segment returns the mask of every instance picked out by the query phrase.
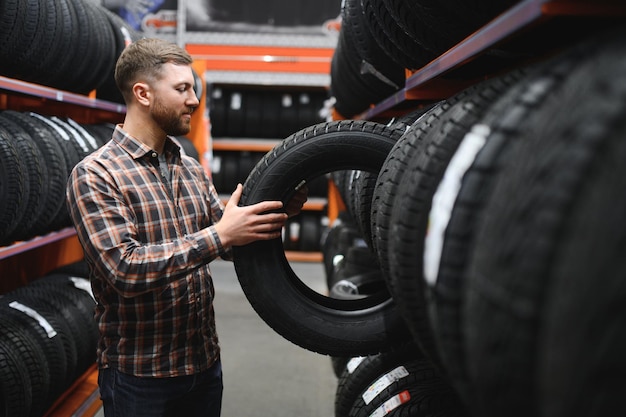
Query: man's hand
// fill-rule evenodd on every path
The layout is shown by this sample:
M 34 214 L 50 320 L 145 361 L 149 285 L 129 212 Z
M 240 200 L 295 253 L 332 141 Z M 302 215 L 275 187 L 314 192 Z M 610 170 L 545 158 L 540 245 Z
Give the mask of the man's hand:
M 299 214 L 304 204 L 307 200 L 308 196 L 308 186 L 304 185 L 299 188 L 291 199 L 287 204 L 285 208 L 285 212 L 286 212 L 289 218 L 290 218 Z
M 214 225 L 223 246 L 227 247 L 234 246 L 241 246 L 259 240 L 269 240 L 281 237 L 282 228 L 288 217 L 286 213 L 266 213 L 282 209 L 283 205 L 281 201 L 264 201 L 250 206 L 240 207 L 238 205 L 243 189 L 242 185 L 238 184 L 236 189 L 231 196 L 226 206 L 221 220 Z

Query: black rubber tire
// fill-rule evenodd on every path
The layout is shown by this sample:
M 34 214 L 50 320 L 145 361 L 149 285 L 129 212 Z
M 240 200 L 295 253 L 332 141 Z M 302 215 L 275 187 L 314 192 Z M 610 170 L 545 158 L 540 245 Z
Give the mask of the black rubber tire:
M 44 400 L 44 404 L 48 407 L 62 394 L 67 387 L 66 382 L 67 356 L 66 358 L 63 336 L 57 331 L 61 326 L 55 315 L 45 311 L 37 311 L 57 333 L 50 338 L 50 335 L 38 321 L 24 313 L 9 306 L 14 301 L 19 302 L 27 307 L 33 308 L 27 303 L 23 302 L 9 293 L 4 296 L 0 301 L 0 312 L 4 321 L 13 323 L 21 328 L 33 336 L 37 340 L 37 344 L 42 347 L 45 355 L 46 361 L 45 365 L 48 366 L 48 373 L 50 376 L 50 388 L 47 396 Z
M 0 115 L 14 122 L 24 129 L 31 137 L 36 145 L 38 146 L 47 167 L 47 175 L 43 178 L 48 182 L 47 193 L 40 198 L 45 198 L 43 205 L 43 211 L 39 214 L 31 232 L 36 235 L 48 233 L 53 220 L 65 204 L 65 187 L 68 176 L 67 163 L 61 147 L 58 141 L 48 133 L 48 130 L 41 124 L 43 123 L 24 113 L 17 112 L 12 110 L 5 110 Z
M 348 248 L 354 244 L 354 240 L 358 238 L 358 232 L 354 223 L 349 214 L 345 211 L 341 211 L 322 239 L 322 251 L 326 274 L 326 279 L 327 287 L 330 289 L 335 281 L 337 264 L 342 260 Z
M 332 356 L 330 357 L 331 361 L 331 365 L 333 370 L 334 375 L 338 378 L 340 377 L 346 368 L 348 363 L 351 359 L 350 357 L 344 356 Z
M 360 0 L 346 0 L 342 5 L 341 13 L 342 21 L 341 35 L 347 37 L 349 44 L 355 45 L 356 53 L 361 59 L 372 65 L 373 68 L 396 85 L 400 87 L 404 85 L 404 81 L 405 75 L 404 70 L 405 66 L 393 60 L 389 49 L 386 49 L 387 45 L 383 48 L 374 34 L 366 15 L 366 4 Z M 397 49 L 392 46 L 391 50 Z
M 6 375 L 7 369 L 0 365 L 3 373 L 0 384 L 6 383 L 0 391 L 5 394 L 1 400 L 3 415 L 10 416 L 39 416 L 44 414 L 47 406 L 44 402 L 48 396 L 50 385 L 50 377 L 44 353 L 35 338 L 21 327 L 10 321 L 1 321 L 0 326 L 0 350 L 7 350 L 19 359 L 18 363 L 13 364 L 13 372 L 17 371 L 17 375 Z M 24 390 L 23 394 L 16 397 L 10 392 L 19 389 Z M 27 381 L 21 380 L 19 376 L 22 372 L 26 372 Z M 20 403 L 20 398 L 24 398 L 27 403 Z M 9 388 L 9 384 L 16 386 Z M 18 367 L 23 369 L 16 369 Z
M 623 382 L 612 375 L 613 370 L 623 369 L 623 337 L 620 329 L 624 322 L 621 310 L 608 307 L 624 295 L 620 282 L 623 275 L 621 253 L 623 231 L 613 212 L 624 207 L 619 188 L 624 129 L 623 116 L 626 86 L 623 44 L 626 32 L 621 28 L 591 42 L 582 44 L 550 63 L 527 89 L 523 104 L 534 108 L 527 115 L 512 106 L 508 126 L 517 144 L 495 184 L 478 229 L 469 267 L 463 310 L 469 376 L 476 395 L 473 409 L 482 416 L 496 416 L 505 411 L 510 416 L 541 415 L 542 402 L 554 416 L 620 414 L 624 412 Z M 572 306 L 572 293 L 585 303 Z M 569 306 L 568 310 L 559 308 L 561 296 Z M 611 196 L 599 197 L 598 192 L 614 190 Z M 605 280 L 618 276 L 614 287 Z M 585 242 L 574 242 L 586 231 Z M 615 298 L 609 301 L 593 289 Z M 549 375 L 558 369 L 565 371 L 563 375 Z M 550 386 L 540 386 L 544 377 Z M 583 281 L 588 287 L 578 287 Z M 586 216 L 594 209 L 593 217 Z
M 626 295 L 623 278 L 626 274 L 622 248 L 626 237 L 622 221 L 626 203 L 620 191 L 624 186 L 624 168 L 626 127 L 623 118 L 625 104 L 624 54 L 621 50 L 614 55 L 621 60 L 598 61 L 593 64 L 612 69 L 607 72 L 588 72 L 575 83 L 577 92 L 566 99 L 572 104 L 587 100 L 589 104 L 555 120 L 559 127 L 559 133 L 548 129 L 545 134 L 554 133 L 561 143 L 555 145 L 550 155 L 572 155 L 570 161 L 585 153 L 590 160 L 587 169 L 578 169 L 580 182 L 571 208 L 551 210 L 565 220 L 561 227 L 564 232 L 555 244 L 556 252 L 551 265 L 549 280 L 542 317 L 537 372 L 540 390 L 543 394 L 539 399 L 539 408 L 543 414 L 558 417 L 582 415 L 596 417 L 613 413 L 617 416 L 626 412 L 626 404 L 623 393 L 626 388 L 621 378 L 625 364 L 622 353 L 626 345 L 623 332 L 626 318 L 622 310 L 612 308 L 620 304 Z M 549 167 L 554 173 L 552 184 L 575 170 L 568 164 L 556 164 Z M 569 127 L 579 133 L 592 124 L 604 127 L 599 135 L 571 135 L 564 130 Z M 607 80 L 611 80 L 610 94 L 606 94 L 603 84 Z M 592 85 L 587 85 L 587 77 L 594 79 Z
M 54 297 L 53 304 L 62 315 L 72 331 L 71 335 L 76 347 L 76 355 L 77 357 L 75 378 L 83 373 L 95 362 L 97 345 L 99 334 L 97 324 L 94 318 L 95 303 L 91 294 L 77 287 L 77 283 L 83 284 L 83 288 L 89 284 L 88 280 L 79 278 L 64 274 L 51 274 L 34 281 L 29 286 L 30 292 L 39 291 L 40 298 L 42 292 L 49 294 L 49 298 Z
M 382 0 L 361 0 L 363 7 L 363 11 L 367 19 L 370 32 L 383 51 L 402 68 L 414 70 L 419 69 L 437 57 L 437 56 L 424 45 L 419 42 L 402 28 L 389 12 Z
M 9 243 L 9 238 L 12 232 L 18 225 L 27 203 L 28 185 L 28 174 L 25 169 L 24 163 L 13 141 L 9 132 L 0 127 L 0 178 L 3 178 L 0 182 L 0 245 L 5 245 Z
M 321 238 L 322 228 L 320 216 L 320 213 L 306 211 L 300 212 L 301 220 L 301 232 L 300 251 L 307 252 L 319 252 L 321 248 Z
M 393 122 L 392 126 L 404 132 L 389 153 L 379 172 L 372 196 L 370 219 L 371 244 L 383 272 L 387 277 L 389 272 L 387 247 L 388 239 L 389 218 L 391 213 L 392 202 L 409 158 L 404 155 L 404 152 L 417 153 L 423 138 L 431 126 L 428 118 L 424 116 L 438 106 L 447 106 L 446 102 L 440 102 L 425 109 L 413 112 L 405 118 Z M 417 121 L 424 117 L 424 121 Z M 411 131 L 414 126 L 415 130 Z
M 364 240 L 356 235 L 352 230 L 346 229 L 339 238 L 345 242 L 350 239 L 354 242 L 349 246 L 344 246 L 340 252 L 341 258 L 340 262 L 336 262 L 332 280 L 328 280 L 328 287 L 332 290 L 339 281 L 350 278 L 356 275 L 367 274 L 371 272 L 381 274 L 380 268 L 373 253 L 365 244 Z
M 347 300 L 353 300 L 363 298 L 374 295 L 380 292 L 386 293 L 387 292 L 384 280 L 380 271 L 378 270 L 372 270 L 362 273 L 363 274 L 352 275 L 336 281 L 330 290 L 330 297 L 333 298 Z
M 213 138 L 217 138 L 227 136 L 228 132 L 228 119 L 227 115 L 228 101 L 228 94 L 225 88 L 220 86 L 210 85 L 208 92 L 208 100 L 210 128 L 210 133 Z
M 395 74 L 384 74 L 379 69 L 373 72 L 364 68 L 364 63 L 370 63 L 357 54 L 355 41 L 347 29 L 341 31 L 331 61 L 331 73 L 330 96 L 335 98 L 334 108 L 343 118 L 349 118 L 367 109 L 371 104 L 376 103 L 389 96 L 401 88 L 404 83 L 404 70 L 402 69 L 402 80 L 397 80 Z
M 47 275 L 53 275 L 64 274 L 70 277 L 76 277 L 80 278 L 89 279 L 89 267 L 88 263 L 84 260 L 80 260 L 66 265 L 60 266 L 47 273 Z
M 429 310 L 438 350 L 451 380 L 464 401 L 469 404 L 473 398 L 472 387 L 468 380 L 464 334 L 461 328 L 462 319 L 462 295 L 466 279 L 466 270 L 472 248 L 475 243 L 476 229 L 484 213 L 484 206 L 491 196 L 492 187 L 507 159 L 513 157 L 511 153 L 516 137 L 512 133 L 524 127 L 525 116 L 532 111 L 537 103 L 528 99 L 529 92 L 537 88 L 527 76 L 515 84 L 493 104 L 464 140 L 470 142 L 470 146 L 464 147 L 463 160 L 474 157 L 463 171 L 463 162 L 447 169 L 454 171 L 447 177 L 455 179 L 446 181 L 438 192 L 445 196 L 444 201 L 437 203 L 431 208 L 430 219 L 432 229 L 425 243 L 426 260 L 425 265 L 428 274 L 434 274 L 433 264 L 438 264 L 432 299 Z M 433 235 L 443 234 L 440 256 L 437 260 L 436 250 L 431 252 L 428 247 Z M 444 231 L 437 225 L 449 215 Z M 530 74 L 534 73 L 531 68 L 523 70 Z
M 405 393 L 401 404 L 396 404 L 399 409 L 405 409 L 412 405 L 418 406 L 422 415 L 432 415 L 441 410 L 446 410 L 446 416 L 462 416 L 467 414 L 450 386 L 441 377 L 428 359 L 424 357 L 419 348 L 412 342 L 394 350 L 357 359 L 356 364 L 346 368 L 339 378 L 335 399 L 335 416 L 364 417 L 369 416 L 390 399 L 401 393 Z
M 61 151 L 61 155 L 65 161 L 67 175 L 70 173 L 73 168 L 82 158 L 83 151 L 76 141 L 74 140 L 71 132 L 67 130 L 65 126 L 61 126 L 48 117 L 32 112 L 24 113 L 29 116 L 34 124 L 38 126 L 46 136 L 56 141 Z M 48 225 L 49 231 L 58 230 L 71 225 L 71 220 L 65 202 L 65 188 L 64 186 L 58 198 L 58 211 Z M 67 176 L 63 181 L 64 185 L 67 180 Z
M 27 370 L 23 364 L 23 359 L 15 346 L 4 340 L 0 340 L 0 404 L 2 407 L 3 416 L 29 417 L 31 412 L 32 392 L 30 377 Z M 7 337 L 3 333 L 2 337 Z
M 354 356 L 384 350 L 406 339 L 407 333 L 391 299 L 382 296 L 352 301 L 336 300 L 323 296 L 304 285 L 291 268 L 285 256 L 281 240 L 275 239 L 233 248 L 235 268 L 244 292 L 253 307 L 264 321 L 278 333 L 294 343 L 312 351 L 338 356 Z M 240 204 L 249 205 L 265 200 L 289 201 L 300 183 L 332 171 L 354 169 L 377 172 L 393 144 L 389 137 L 393 130 L 379 123 L 359 121 L 340 121 L 311 126 L 292 135 L 266 155 L 249 176 L 245 184 Z
M 11 137 L 19 153 L 19 157 L 24 160 L 28 173 L 28 186 L 24 190 L 28 192 L 23 197 L 28 200 L 22 212 L 19 216 L 19 222 L 5 238 L 5 243 L 10 243 L 16 240 L 24 240 L 33 236 L 33 228 L 44 209 L 44 204 L 46 200 L 48 191 L 48 184 L 47 177 L 48 169 L 39 147 L 35 143 L 32 137 L 18 124 L 6 118 L 0 112 L 0 125 Z
M 491 104 L 521 77 L 521 72 L 516 71 L 503 76 L 488 80 L 472 87 L 463 96 L 458 95 L 457 101 L 440 114 L 423 141 L 422 146 L 423 152 L 416 155 L 407 163 L 407 168 L 397 189 L 397 193 L 393 201 L 389 224 L 390 236 L 388 244 L 389 264 L 389 274 L 388 279 L 390 290 L 410 328 L 416 340 L 426 353 L 438 366 L 442 366 L 441 360 L 435 341 L 428 309 L 432 295 L 429 284 L 424 281 L 424 240 L 429 228 L 429 217 L 433 197 L 451 159 L 465 135 L 476 122 L 480 120 Z
M 422 143 L 424 138 L 438 120 L 438 115 L 445 111 L 467 92 L 463 92 L 448 100 L 439 102 L 419 117 L 395 144 L 381 167 L 373 193 L 372 210 L 370 217 L 371 223 L 372 245 L 378 257 L 378 261 L 385 276 L 389 278 L 389 256 L 388 247 L 390 228 L 390 219 L 394 200 L 397 194 L 397 190 L 402 180 L 409 161 L 422 152 Z
M 114 64 L 126 46 L 142 37 L 140 33 L 136 31 L 122 18 L 118 14 L 114 13 L 103 7 L 100 9 L 104 14 L 111 28 L 114 38 L 114 55 L 112 60 Z M 96 94 L 97 98 L 123 104 L 124 100 L 119 90 L 116 85 L 114 78 L 114 68 L 111 68 L 110 72 L 104 76 L 103 82 L 97 89 Z
M 65 356 L 65 368 L 63 374 L 57 376 L 62 387 L 66 388 L 70 386 L 77 376 L 78 356 L 77 346 L 74 340 L 75 335 L 81 334 L 75 317 L 76 313 L 72 307 L 57 294 L 53 291 L 46 291 L 41 287 L 25 286 L 17 289 L 11 292 L 10 296 L 14 299 L 36 310 L 50 322 L 60 337 L 63 344 L 63 352 Z
M 242 137 L 245 133 L 245 110 L 247 106 L 245 94 L 239 90 L 228 91 L 226 109 L 226 118 L 228 129 L 225 133 L 226 136 L 231 137 Z

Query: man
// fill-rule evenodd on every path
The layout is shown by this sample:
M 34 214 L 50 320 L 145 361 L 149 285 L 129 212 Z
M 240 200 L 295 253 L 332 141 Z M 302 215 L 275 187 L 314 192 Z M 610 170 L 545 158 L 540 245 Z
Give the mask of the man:
M 238 185 L 225 207 L 200 164 L 181 154 L 179 147 L 171 137 L 188 133 L 192 113 L 199 103 L 193 89 L 194 81 L 189 53 L 174 44 L 156 39 L 142 39 L 128 46 L 119 58 L 115 70 L 115 79 L 128 107 L 124 122 L 116 127 L 111 141 L 79 163 L 70 174 L 67 192 L 68 207 L 91 271 L 92 288 L 97 301 L 95 317 L 101 330 L 97 354 L 100 393 L 106 417 L 220 416 L 222 394 L 222 374 L 213 307 L 214 290 L 209 265 L 217 256 L 228 258 L 231 246 L 278 238 L 289 214 L 297 214 L 307 197 L 301 192 L 284 209 L 281 201 L 268 201 L 245 207 L 237 207 L 243 186 Z

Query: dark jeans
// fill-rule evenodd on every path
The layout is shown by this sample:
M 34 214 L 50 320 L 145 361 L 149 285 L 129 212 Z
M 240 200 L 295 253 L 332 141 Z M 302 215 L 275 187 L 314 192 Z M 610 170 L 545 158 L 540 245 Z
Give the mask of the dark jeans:
M 221 362 L 219 360 L 210 369 L 200 374 L 187 376 L 167 378 L 144 378 L 126 374 L 110 368 L 99 370 L 98 381 L 105 417 L 219 417 L 221 412 L 222 394 L 223 390 Z

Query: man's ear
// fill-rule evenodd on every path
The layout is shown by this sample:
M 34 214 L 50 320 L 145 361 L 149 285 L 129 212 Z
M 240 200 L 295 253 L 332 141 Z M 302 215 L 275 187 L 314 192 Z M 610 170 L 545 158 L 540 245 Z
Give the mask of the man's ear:
M 136 82 L 132 88 L 133 94 L 138 103 L 145 106 L 149 106 L 151 99 L 151 94 L 149 84 L 141 82 Z

